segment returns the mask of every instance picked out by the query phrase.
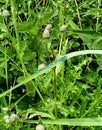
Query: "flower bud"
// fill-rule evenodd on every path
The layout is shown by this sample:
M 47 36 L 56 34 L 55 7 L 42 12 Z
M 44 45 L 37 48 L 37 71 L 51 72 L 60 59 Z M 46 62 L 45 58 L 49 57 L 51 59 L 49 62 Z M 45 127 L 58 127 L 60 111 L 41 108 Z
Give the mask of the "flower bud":
M 10 120 L 9 115 L 5 115 L 4 117 L 5 123 L 6 121 L 6 124 L 10 123 Z
M 10 119 L 6 119 L 5 121 L 7 125 L 8 124 L 10 123 Z
M 18 116 L 17 115 L 13 113 L 12 115 L 11 113 L 10 120 L 12 122 L 14 122 L 17 118 L 18 120 Z
M 9 115 L 5 115 L 4 117 L 4 121 L 5 120 L 9 119 Z
M 3 9 L 2 16 L 5 16 L 3 17 L 9 16 L 9 11 L 8 10 L 4 10 Z
M 45 28 L 45 30 L 51 31 L 52 27 L 51 23 L 50 25 L 49 23 Z
M 45 130 L 44 126 L 39 124 L 39 125 L 36 126 L 36 130 Z
M 38 66 L 38 70 L 41 70 L 45 68 L 45 64 L 43 63 Z
M 66 30 L 67 26 L 66 25 L 62 25 L 60 28 L 60 31 L 63 32 Z
M 50 36 L 50 34 L 48 30 L 46 28 L 43 33 L 43 38 L 48 39 Z

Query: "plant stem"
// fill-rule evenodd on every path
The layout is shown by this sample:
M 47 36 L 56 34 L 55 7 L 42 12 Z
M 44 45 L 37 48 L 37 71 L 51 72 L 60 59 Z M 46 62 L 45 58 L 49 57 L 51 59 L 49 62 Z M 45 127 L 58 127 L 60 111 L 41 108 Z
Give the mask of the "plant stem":
M 98 12 L 97 10 L 97 15 L 96 28 L 96 32 L 98 32 L 99 22 L 99 16 L 100 4 L 100 0 L 97 0 L 98 8 L 97 6 Z
M 81 20 L 80 13 L 78 9 L 78 5 L 77 0 L 75 0 L 75 2 L 77 9 L 77 13 L 79 21 L 80 29 L 82 29 L 82 25 Z
M 62 42 L 63 38 L 63 33 L 61 33 L 60 43 L 59 50 L 59 57 L 61 53 Z
M 5 68 L 6 80 L 7 90 L 8 88 L 8 66 L 7 61 L 8 63 L 7 58 L 6 52 L 7 54 L 6 49 L 6 44 L 5 46 Z
M 57 94 L 56 90 L 57 92 L 56 79 L 56 67 L 54 67 L 53 70 L 53 74 L 54 86 L 54 95 L 55 107 L 55 116 L 57 120 L 57 108 L 56 104 L 57 98 Z
M 29 77 L 30 75 L 27 71 L 27 70 L 23 62 L 22 57 L 20 53 L 20 51 L 19 42 L 20 44 L 19 40 L 20 42 L 19 38 L 19 34 L 17 28 L 16 20 L 15 11 L 16 13 L 15 6 L 13 0 L 11 0 L 11 5 L 12 19 L 14 24 L 15 32 L 17 40 L 17 44 L 15 47 L 16 51 L 20 61 L 21 65 L 22 65 L 23 73 L 25 79 Z M 51 116 L 53 120 L 55 117 L 54 116 L 46 106 L 46 104 L 38 88 L 37 89 L 37 85 L 36 87 L 34 83 L 32 80 L 30 81 L 37 92 L 44 105 L 46 108 L 46 109 Z M 29 95 L 30 91 L 29 93 L 29 88 L 27 84 L 25 84 L 28 97 Z M 17 46 L 17 49 L 16 47 Z

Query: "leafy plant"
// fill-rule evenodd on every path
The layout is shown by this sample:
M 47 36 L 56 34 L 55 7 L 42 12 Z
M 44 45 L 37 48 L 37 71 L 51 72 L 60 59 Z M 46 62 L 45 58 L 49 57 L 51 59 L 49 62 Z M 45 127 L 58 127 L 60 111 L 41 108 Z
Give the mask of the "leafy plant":
M 62 0 L 55 1 L 53 0 L 38 0 L 34 1 L 30 0 L 29 1 L 23 0 L 24 1 L 16 0 L 0 0 L 0 61 L 0 93 L 0 103 L 1 111 L 0 113 L 1 129 L 37 129 L 40 127 L 44 129 L 44 127 L 49 130 L 57 130 L 78 129 L 76 130 L 85 129 L 101 129 L 102 125 L 101 116 L 102 118 L 101 110 L 102 104 L 101 102 L 102 98 L 101 94 L 102 74 L 102 59 L 101 61 L 102 53 L 101 42 L 102 40 L 101 35 L 102 31 L 101 26 L 101 17 L 102 13 L 101 8 L 101 0 L 88 0 L 90 1 L 68 0 L 70 1 Z M 12 113 L 17 115 L 18 119 L 12 123 L 11 123 L 4 119 L 5 115 L 7 114 L 9 119 Z M 9 109 L 8 113 L 3 111 L 3 110 L 5 107 Z

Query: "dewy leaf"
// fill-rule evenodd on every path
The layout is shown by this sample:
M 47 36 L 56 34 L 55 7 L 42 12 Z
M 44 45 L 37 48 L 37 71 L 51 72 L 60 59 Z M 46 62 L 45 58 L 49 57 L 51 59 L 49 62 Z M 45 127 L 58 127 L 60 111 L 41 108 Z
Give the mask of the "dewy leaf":
M 97 54 L 102 55 L 102 50 L 85 50 L 81 51 L 78 51 L 69 53 L 64 56 L 63 56 L 59 59 L 53 62 L 47 66 L 42 70 L 40 71 L 36 71 L 38 72 L 30 76 L 29 77 L 22 81 L 18 84 L 13 87 L 5 92 L 1 94 L 0 93 L 0 98 L 8 94 L 9 92 L 10 94 L 10 91 L 15 89 L 23 85 L 24 84 L 25 84 L 32 80 L 45 73 L 50 70 L 57 65 L 68 59 L 72 58 L 76 56 L 90 54 Z

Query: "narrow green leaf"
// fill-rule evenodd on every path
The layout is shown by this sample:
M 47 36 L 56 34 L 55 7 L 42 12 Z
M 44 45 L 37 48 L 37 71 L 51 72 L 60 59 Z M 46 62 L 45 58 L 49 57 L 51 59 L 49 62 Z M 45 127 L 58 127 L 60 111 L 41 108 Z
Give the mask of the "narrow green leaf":
M 76 56 L 90 54 L 102 54 L 102 50 L 85 50 L 81 51 L 78 51 L 69 53 L 64 56 L 63 56 L 59 59 L 49 64 L 47 67 L 40 71 L 36 71 L 38 72 L 30 76 L 24 80 L 20 82 L 20 83 L 16 85 L 11 89 L 10 89 L 5 92 L 1 94 L 0 93 L 0 98 L 8 94 L 8 92 L 9 94 L 11 90 L 14 90 L 19 87 L 22 86 L 22 85 L 27 83 L 32 80 L 45 73 L 52 69 L 54 67 L 66 60 L 72 58 Z
M 77 126 L 102 126 L 102 118 L 76 118 L 74 119 L 65 119 L 51 120 L 41 120 L 43 124 L 48 124 L 53 125 L 51 124 L 56 125 L 62 125 Z M 29 123 L 33 123 L 34 125 L 34 123 L 38 123 L 38 121 L 32 120 L 27 120 L 23 122 Z

